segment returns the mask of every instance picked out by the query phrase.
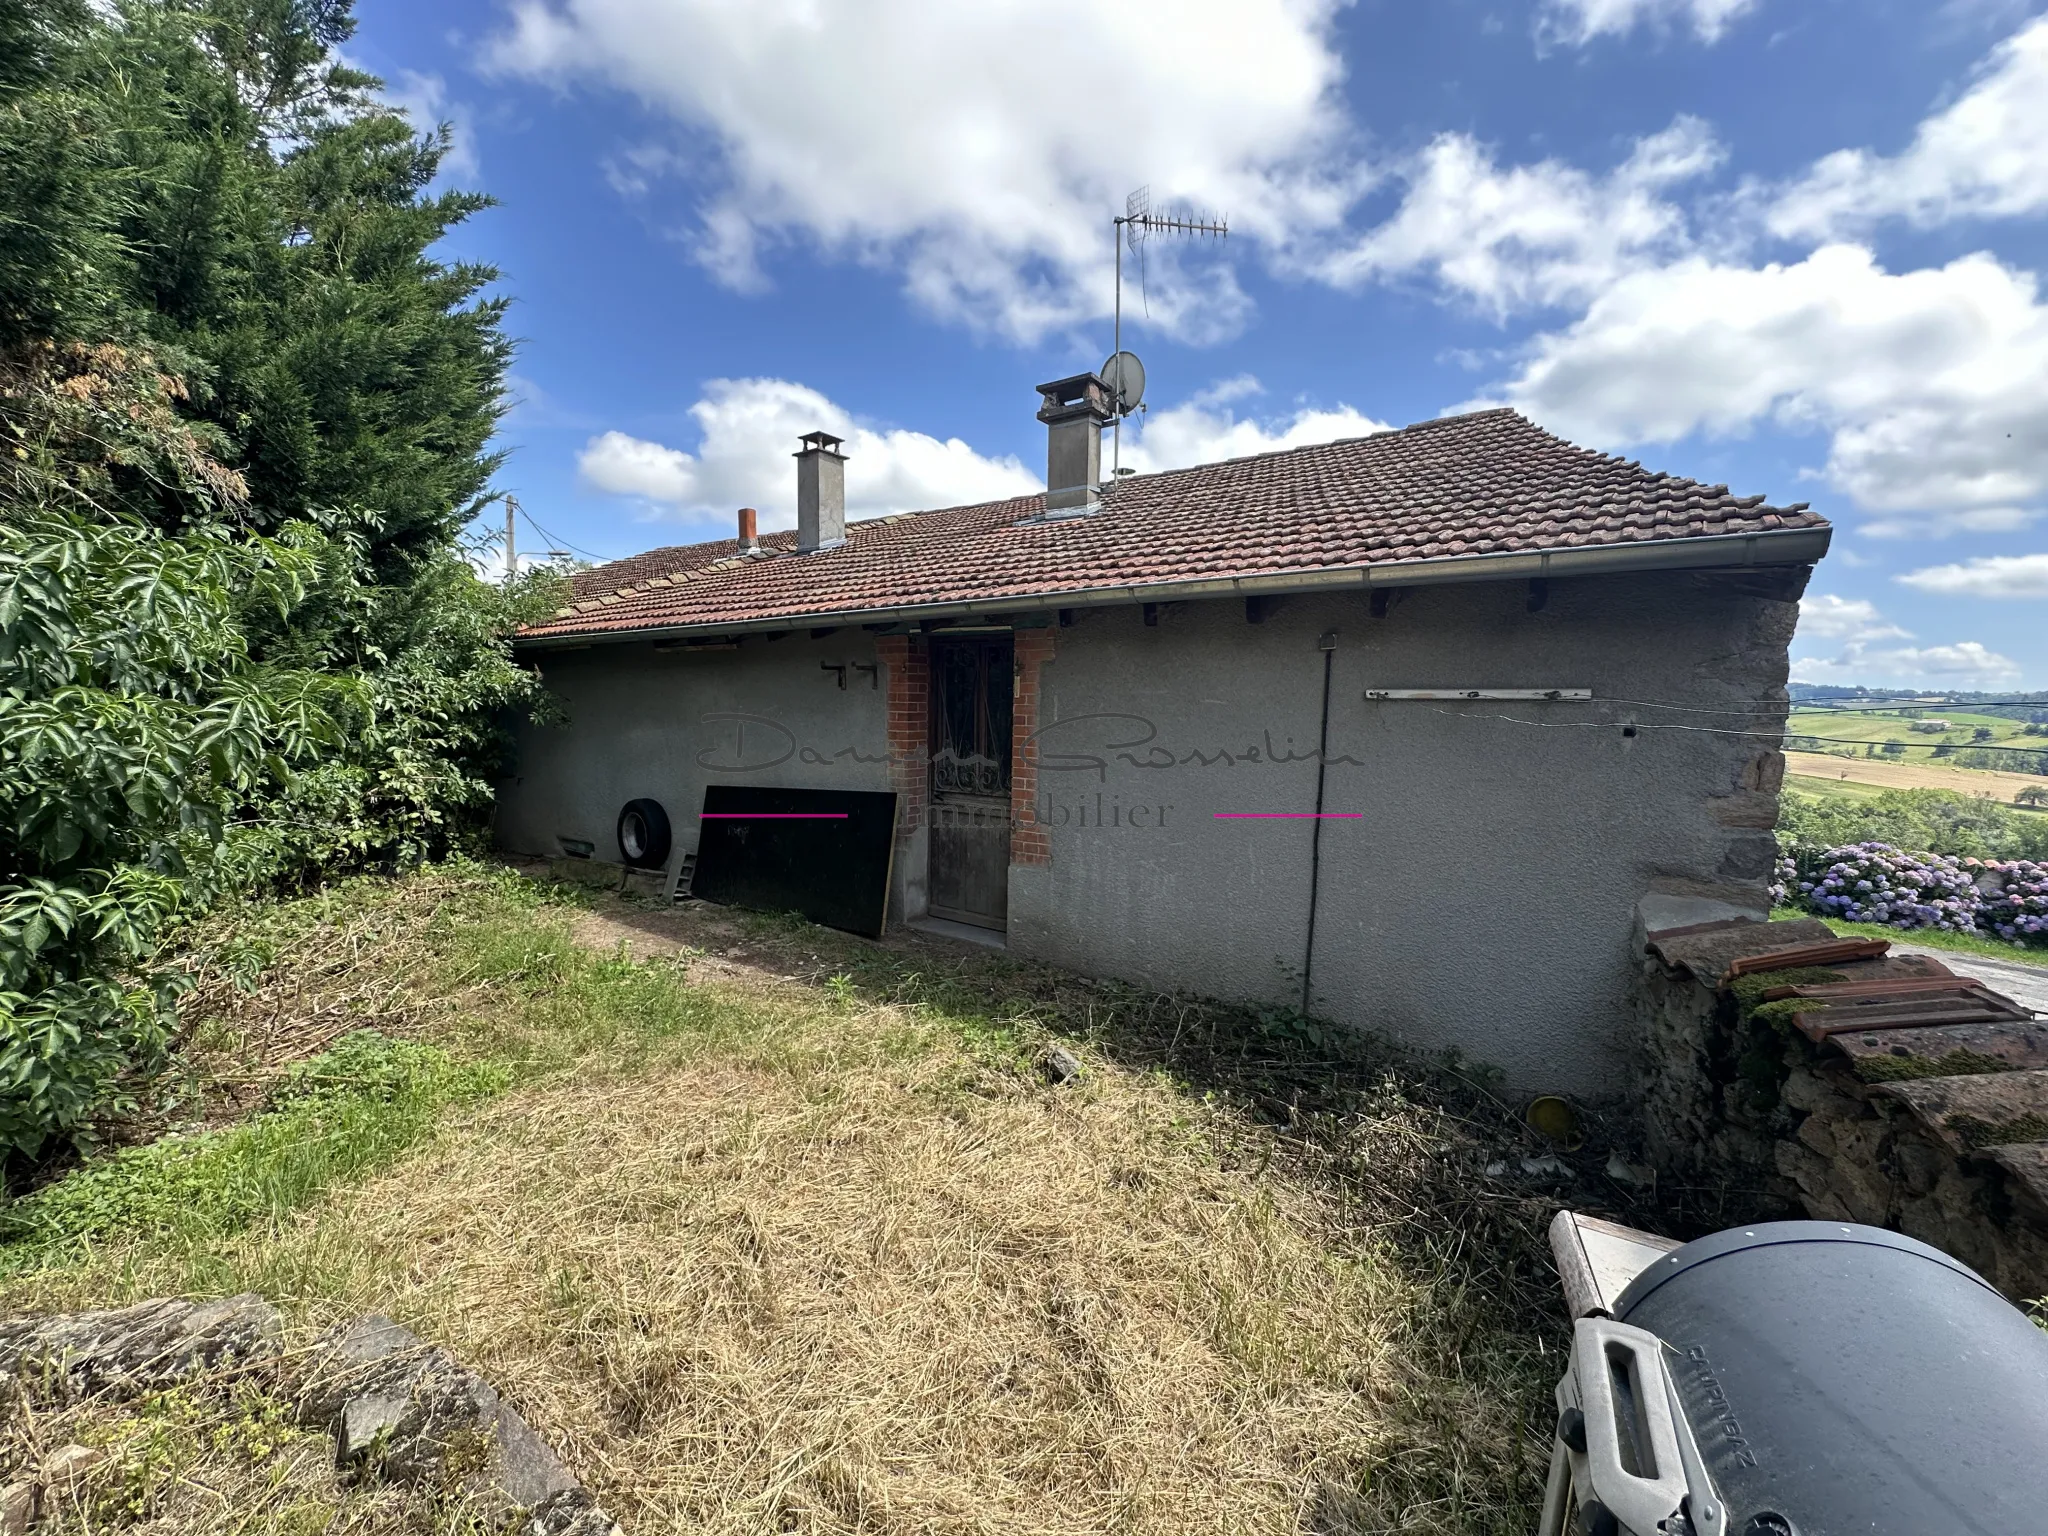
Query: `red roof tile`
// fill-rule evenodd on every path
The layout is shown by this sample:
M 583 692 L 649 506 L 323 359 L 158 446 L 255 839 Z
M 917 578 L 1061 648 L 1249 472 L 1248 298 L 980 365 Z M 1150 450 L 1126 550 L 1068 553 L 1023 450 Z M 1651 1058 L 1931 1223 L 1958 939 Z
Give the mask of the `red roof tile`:
M 763 536 L 764 555 L 742 559 L 733 540 L 660 549 L 576 574 L 573 606 L 521 634 L 534 639 L 665 630 L 1015 598 L 1046 606 L 1063 594 L 1221 578 L 1275 576 L 1464 555 L 1547 551 L 1829 526 L 1802 504 L 1781 508 L 1576 447 L 1504 408 L 1426 422 L 1394 432 L 1121 480 L 1104 488 L 1100 512 L 1064 521 L 1042 522 L 1042 494 L 853 524 L 839 549 L 799 557 L 790 532 Z

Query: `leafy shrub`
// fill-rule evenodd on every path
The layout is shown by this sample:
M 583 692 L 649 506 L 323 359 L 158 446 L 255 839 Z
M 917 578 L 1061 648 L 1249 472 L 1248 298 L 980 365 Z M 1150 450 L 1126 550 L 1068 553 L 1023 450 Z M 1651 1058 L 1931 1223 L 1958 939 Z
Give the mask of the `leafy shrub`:
M 1896 790 L 1856 799 L 1815 796 L 1789 788 L 1781 798 L 1779 829 L 1781 842 L 1816 847 L 1838 847 L 1870 841 L 1960 857 L 2048 861 L 2048 817 L 2006 807 L 1985 796 L 1966 795 L 1946 790 Z
M 217 886 L 213 855 L 234 812 L 321 747 L 336 748 L 354 693 L 348 681 L 310 669 L 264 666 L 251 656 L 243 616 L 253 608 L 289 611 L 305 594 L 320 534 L 292 527 L 277 539 L 196 533 L 175 537 L 106 505 L 129 474 L 176 486 L 192 509 L 229 520 L 242 509 L 240 479 L 209 456 L 205 439 L 174 418 L 178 382 L 121 348 L 39 348 L 1 374 L 17 445 L 0 466 L 0 843 L 0 1147 L 34 1153 L 48 1136 L 75 1131 L 106 1099 L 122 1068 L 149 1057 L 163 1040 L 170 983 L 135 971 L 183 910 Z
M 538 695 L 503 639 L 521 618 L 556 605 L 546 577 L 502 591 L 475 578 L 459 533 L 487 501 L 510 348 L 491 266 L 435 259 L 436 243 L 490 199 L 435 187 L 447 133 L 418 134 L 337 51 L 354 29 L 349 1 L 8 0 L 0 5 L 0 1161 L 82 1133 L 150 1066 L 169 1037 L 176 988 L 154 959 L 180 922 L 230 888 L 314 880 L 348 867 L 404 865 L 470 843 L 486 825 L 504 714 Z

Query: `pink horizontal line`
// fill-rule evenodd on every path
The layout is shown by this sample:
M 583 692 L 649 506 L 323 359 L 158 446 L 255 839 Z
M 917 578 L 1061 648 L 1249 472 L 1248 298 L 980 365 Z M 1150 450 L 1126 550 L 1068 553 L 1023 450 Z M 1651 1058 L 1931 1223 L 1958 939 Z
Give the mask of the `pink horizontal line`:
M 1326 812 L 1322 813 L 1304 812 L 1246 812 L 1224 813 L 1212 813 L 1215 819 L 1348 819 L 1361 818 L 1364 813 L 1352 812 Z
M 847 813 L 700 813 L 700 819 L 847 819 Z

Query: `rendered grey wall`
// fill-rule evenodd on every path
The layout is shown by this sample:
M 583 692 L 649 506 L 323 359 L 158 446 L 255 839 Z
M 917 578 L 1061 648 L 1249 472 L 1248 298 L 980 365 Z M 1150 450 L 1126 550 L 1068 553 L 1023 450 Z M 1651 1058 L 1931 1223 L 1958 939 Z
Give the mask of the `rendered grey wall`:
M 857 629 L 814 640 L 800 634 L 773 641 L 752 637 L 734 651 L 658 652 L 642 641 L 536 653 L 546 686 L 567 712 L 566 725 L 524 725 L 518 730 L 513 773 L 498 795 L 497 834 L 502 847 L 521 853 L 559 856 L 563 837 L 591 841 L 600 859 L 617 860 L 616 822 L 625 802 L 643 796 L 659 799 L 670 815 L 678 848 L 695 850 L 704 787 L 710 782 L 882 791 L 891 789 L 886 728 L 887 676 L 852 672 L 850 664 L 876 665 L 873 639 Z M 894 874 L 896 912 L 923 910 L 922 841 L 899 853 Z M 820 663 L 849 664 L 845 690 Z
M 1312 822 L 1217 819 L 1216 812 L 1313 809 L 1324 667 L 1317 637 L 1334 631 L 1326 810 L 1361 814 L 1322 823 L 1310 1012 L 1433 1048 L 1451 1047 L 1500 1067 L 1515 1086 L 1595 1094 L 1621 1090 L 1629 1068 L 1632 909 L 1649 890 L 1712 896 L 1760 909 L 1782 763 L 1765 742 L 1666 726 L 1775 730 L 1782 718 L 1787 646 L 1804 571 L 1726 576 L 1689 573 L 1552 581 L 1544 611 L 1528 613 L 1523 583 L 1416 588 L 1375 620 L 1364 597 L 1283 599 L 1264 624 L 1249 625 L 1238 602 L 1172 606 L 1148 629 L 1133 609 L 1083 614 L 1041 674 L 1039 773 L 1053 860 L 1011 871 L 1011 948 L 1072 968 L 1239 1000 L 1299 1005 L 1307 942 Z M 1366 703 L 1366 688 L 1591 687 L 1600 705 Z

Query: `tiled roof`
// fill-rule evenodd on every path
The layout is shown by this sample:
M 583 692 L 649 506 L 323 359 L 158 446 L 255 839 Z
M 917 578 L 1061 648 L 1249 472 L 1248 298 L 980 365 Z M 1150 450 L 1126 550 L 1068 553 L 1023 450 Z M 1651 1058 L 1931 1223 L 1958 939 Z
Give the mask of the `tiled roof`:
M 1828 527 L 1801 503 L 1782 508 L 1573 446 L 1504 408 L 1431 421 L 1394 432 L 1121 480 L 1104 488 L 1102 510 L 1085 517 L 1046 523 L 1039 495 L 852 524 L 844 547 L 799 557 L 791 533 L 766 535 L 764 556 L 740 557 L 732 540 L 658 550 L 577 574 L 574 606 L 523 632 L 526 638 L 602 635 L 1016 598 L 1043 607 L 1065 594 L 1226 578 L 1267 577 L 1466 555 L 1541 551 Z

